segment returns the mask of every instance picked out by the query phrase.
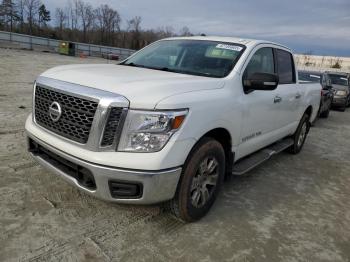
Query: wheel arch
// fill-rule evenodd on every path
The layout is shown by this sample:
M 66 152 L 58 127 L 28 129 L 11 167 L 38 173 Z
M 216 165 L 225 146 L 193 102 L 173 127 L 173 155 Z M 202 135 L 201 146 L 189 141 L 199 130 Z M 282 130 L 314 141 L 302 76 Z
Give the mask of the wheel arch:
M 304 114 L 308 114 L 310 118 L 312 117 L 313 109 L 313 108 L 310 104 L 304 112 Z
M 305 111 L 302 117 L 305 115 L 308 115 L 309 117 L 308 131 L 308 133 L 311 127 L 312 126 L 313 126 L 317 118 L 317 116 L 316 114 L 313 118 L 313 108 L 310 104 Z
M 196 145 L 202 138 L 208 137 L 217 140 L 222 146 L 224 150 L 225 154 L 225 177 L 230 174 L 231 174 L 232 169 L 234 160 L 234 153 L 232 150 L 233 141 L 232 143 L 232 137 L 230 133 L 227 129 L 222 127 L 217 127 L 219 128 L 215 128 L 208 131 L 200 137 L 193 147 L 194 149 Z

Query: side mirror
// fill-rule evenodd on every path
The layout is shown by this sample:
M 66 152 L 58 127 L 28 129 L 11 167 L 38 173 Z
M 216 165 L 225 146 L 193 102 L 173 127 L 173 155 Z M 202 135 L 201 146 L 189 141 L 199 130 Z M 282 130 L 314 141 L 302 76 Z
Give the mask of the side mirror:
M 244 90 L 247 94 L 255 90 L 259 90 L 268 91 L 275 90 L 277 87 L 279 82 L 279 78 L 276 74 L 264 73 L 258 73 L 258 72 L 253 74 L 249 77 L 245 78 L 243 82 Z

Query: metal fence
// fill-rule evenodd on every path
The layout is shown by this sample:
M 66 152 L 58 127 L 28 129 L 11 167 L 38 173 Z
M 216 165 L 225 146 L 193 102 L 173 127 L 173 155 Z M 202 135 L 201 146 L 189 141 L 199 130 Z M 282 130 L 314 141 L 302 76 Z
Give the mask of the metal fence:
M 295 55 L 295 59 L 297 67 L 301 70 L 324 71 L 345 72 L 350 73 L 350 58 L 348 57 L 323 56 L 311 55 Z M 335 63 L 339 63 L 339 68 L 334 68 Z
M 59 40 L 46 38 L 27 35 L 15 33 L 0 31 L 0 43 L 10 44 L 11 46 L 25 49 L 46 51 L 51 52 L 58 52 L 59 44 L 64 40 Z M 75 53 L 78 55 L 82 55 L 102 57 L 106 57 L 110 55 L 117 55 L 121 60 L 131 55 L 135 50 L 113 47 L 96 45 L 83 43 L 73 42 L 75 45 Z

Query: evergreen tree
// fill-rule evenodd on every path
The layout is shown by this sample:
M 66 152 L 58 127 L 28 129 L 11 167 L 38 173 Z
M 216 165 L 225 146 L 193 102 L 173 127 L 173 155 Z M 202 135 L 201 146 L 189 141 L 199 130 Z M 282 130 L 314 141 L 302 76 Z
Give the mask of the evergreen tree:
M 43 25 L 46 26 L 47 22 L 51 21 L 50 12 L 51 11 L 47 10 L 45 5 L 43 3 L 39 8 L 39 28 L 41 24 L 45 24 Z
M 4 27 L 5 30 L 9 30 L 12 31 L 14 23 L 19 20 L 19 17 L 17 9 L 15 3 L 11 0 L 3 0 L 0 6 L 0 26 Z

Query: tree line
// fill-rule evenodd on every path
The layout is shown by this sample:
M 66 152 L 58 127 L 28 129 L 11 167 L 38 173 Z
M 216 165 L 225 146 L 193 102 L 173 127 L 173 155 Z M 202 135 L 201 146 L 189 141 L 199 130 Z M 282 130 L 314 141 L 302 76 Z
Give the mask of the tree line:
M 115 9 L 106 4 L 95 7 L 88 3 L 81 0 L 69 0 L 64 8 L 57 8 L 54 12 L 54 19 L 52 19 L 51 11 L 43 4 L 41 0 L 2 0 L 0 7 L 0 30 L 8 31 L 58 39 L 102 45 L 114 46 L 133 49 L 139 49 L 150 43 L 162 38 L 173 36 L 188 36 L 192 35 L 188 27 L 184 26 L 177 34 L 174 29 L 170 26 L 144 30 L 141 26 L 142 20 L 141 16 L 136 16 L 130 19 L 122 20 L 120 13 Z

